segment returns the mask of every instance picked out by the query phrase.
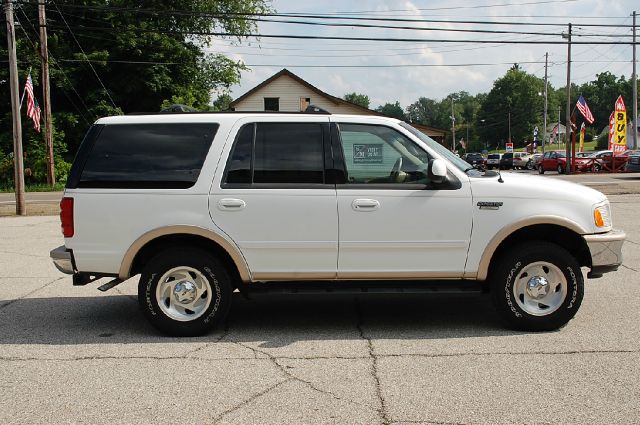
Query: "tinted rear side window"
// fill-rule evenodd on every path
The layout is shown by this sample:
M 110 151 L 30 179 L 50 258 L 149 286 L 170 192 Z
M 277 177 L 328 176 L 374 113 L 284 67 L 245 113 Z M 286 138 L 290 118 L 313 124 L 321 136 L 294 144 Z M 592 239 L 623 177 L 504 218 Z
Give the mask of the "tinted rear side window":
M 215 123 L 172 123 L 170 124 L 135 124 L 105 125 L 95 141 L 93 147 L 88 155 L 77 187 L 84 188 L 188 188 L 195 184 L 218 127 Z
M 256 132 L 255 148 L 254 183 L 323 183 L 324 166 L 322 129 L 320 124 L 302 123 L 259 123 Z
M 252 123 L 244 126 L 240 131 L 236 139 L 228 160 L 222 187 L 250 187 L 255 184 L 259 184 L 261 188 L 266 184 L 281 185 L 320 184 L 324 183 L 324 144 L 323 123 Z

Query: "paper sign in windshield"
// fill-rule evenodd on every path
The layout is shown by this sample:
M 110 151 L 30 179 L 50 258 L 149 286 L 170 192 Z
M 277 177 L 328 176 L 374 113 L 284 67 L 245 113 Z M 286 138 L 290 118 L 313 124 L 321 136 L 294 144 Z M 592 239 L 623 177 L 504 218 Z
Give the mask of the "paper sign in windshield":
M 383 162 L 383 144 L 353 144 L 353 163 L 375 163 L 379 164 Z

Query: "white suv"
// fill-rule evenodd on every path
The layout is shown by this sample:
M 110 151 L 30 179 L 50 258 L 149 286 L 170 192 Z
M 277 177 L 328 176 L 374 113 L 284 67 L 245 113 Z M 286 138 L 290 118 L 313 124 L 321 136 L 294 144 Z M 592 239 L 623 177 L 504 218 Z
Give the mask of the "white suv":
M 510 327 L 537 331 L 555 329 L 567 323 L 576 313 L 584 293 L 582 266 L 590 268 L 590 278 L 619 268 L 624 232 L 612 230 L 609 202 L 603 194 L 586 187 L 541 177 L 482 173 L 406 123 L 391 118 L 325 114 L 227 113 L 219 114 L 170 114 L 108 117 L 98 120 L 87 134 L 76 157 L 61 204 L 61 218 L 65 244 L 50 253 L 59 270 L 72 274 L 74 285 L 83 285 L 105 276 L 114 278 L 100 288 L 106 290 L 139 273 L 139 304 L 152 325 L 171 335 L 199 335 L 224 320 L 235 288 L 245 294 L 266 289 L 358 291 L 490 291 L 497 310 Z

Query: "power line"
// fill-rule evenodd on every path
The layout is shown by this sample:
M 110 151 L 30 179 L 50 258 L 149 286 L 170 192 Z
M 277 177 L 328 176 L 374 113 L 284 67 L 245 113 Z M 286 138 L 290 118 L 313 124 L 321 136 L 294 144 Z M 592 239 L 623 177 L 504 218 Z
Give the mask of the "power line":
M 80 49 L 85 59 L 89 59 L 88 58 L 82 47 L 71 29 L 64 16 L 54 1 L 51 2 L 56 8 L 62 19 L 69 31 L 74 40 Z M 97 72 L 91 63 L 91 62 L 87 61 L 87 62 L 92 70 L 98 81 L 104 90 L 106 94 L 114 108 L 118 108 L 117 107 L 110 94 L 100 78 Z
M 129 28 L 128 31 L 136 32 L 174 34 L 204 36 L 235 37 L 274 38 L 289 39 L 312 40 L 341 40 L 364 41 L 428 43 L 455 43 L 504 44 L 535 44 L 558 45 L 566 45 L 568 41 L 552 40 L 495 40 L 451 39 L 437 39 L 403 38 L 365 37 L 333 36 L 307 35 L 287 34 L 246 34 L 231 32 L 195 31 L 157 30 L 142 28 Z M 626 45 L 633 44 L 633 42 L 611 41 L 571 41 L 575 45 L 585 44 L 594 45 Z M 85 27 L 74 27 L 79 29 L 110 32 L 117 32 L 122 30 L 115 28 Z
M 61 73 L 84 107 L 87 113 L 90 113 L 88 108 L 83 99 L 75 88 L 66 74 L 54 56 L 49 52 L 49 56 L 53 64 Z M 71 99 L 65 92 L 63 89 L 62 92 L 70 103 L 75 108 L 87 125 L 90 125 L 90 123 L 87 119 L 84 114 L 81 110 Z M 31 40 L 24 27 L 18 19 L 16 14 L 15 18 L 21 28 L 26 37 L 33 47 L 36 48 L 36 44 Z M 39 35 L 37 31 L 28 17 L 24 11 L 22 7 L 18 7 L 34 32 Z
M 142 14 L 165 15 L 172 17 L 178 16 L 193 17 L 204 17 L 221 19 L 238 18 L 249 20 L 273 17 L 281 17 L 335 20 L 364 21 L 376 21 L 422 23 L 447 23 L 493 25 L 545 26 L 553 26 L 557 27 L 567 25 L 563 23 L 529 22 L 516 21 L 502 22 L 494 21 L 460 20 L 413 19 L 393 18 L 340 16 L 336 16 L 343 13 L 330 14 L 332 13 L 319 14 L 289 13 L 241 13 L 237 12 L 219 13 L 200 11 L 172 9 L 166 10 L 104 6 L 79 5 L 65 4 L 59 6 L 65 8 L 89 10 L 108 13 L 127 12 Z M 608 27 L 621 27 L 617 24 L 592 24 L 584 23 L 579 26 Z M 36 4 L 35 2 L 23 1 L 24 4 Z M 576 0 L 566 0 L 569 1 L 578 1 Z M 566 20 L 570 17 L 564 17 Z

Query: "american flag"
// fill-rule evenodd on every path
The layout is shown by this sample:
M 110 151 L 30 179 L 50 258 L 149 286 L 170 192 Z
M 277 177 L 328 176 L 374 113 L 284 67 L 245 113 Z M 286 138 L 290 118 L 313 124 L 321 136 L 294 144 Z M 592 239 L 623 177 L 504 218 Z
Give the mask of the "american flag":
M 583 116 L 589 123 L 590 124 L 592 124 L 595 120 L 583 96 L 581 95 L 578 100 L 576 105 L 579 110 Z
M 33 85 L 30 73 L 25 84 L 25 89 L 27 96 L 27 116 L 33 120 L 34 124 L 34 129 L 38 132 L 40 132 L 40 119 L 41 111 L 39 106 L 34 96 L 33 89 Z

